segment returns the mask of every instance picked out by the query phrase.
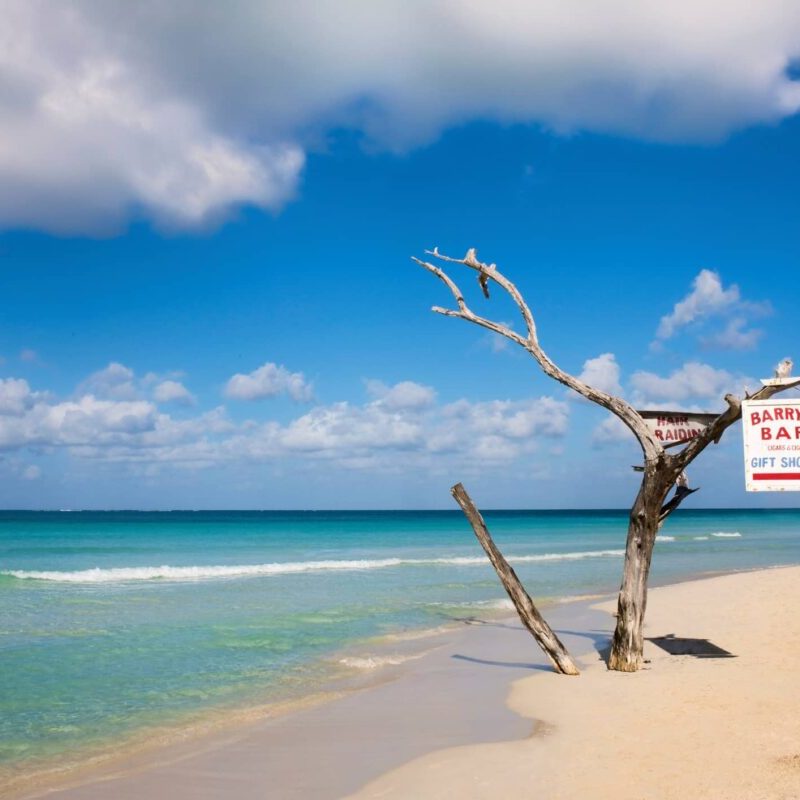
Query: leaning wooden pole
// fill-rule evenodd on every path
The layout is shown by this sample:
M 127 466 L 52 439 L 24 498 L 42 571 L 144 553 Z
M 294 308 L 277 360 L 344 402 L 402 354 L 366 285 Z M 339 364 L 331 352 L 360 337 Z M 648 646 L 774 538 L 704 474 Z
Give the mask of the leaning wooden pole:
M 578 675 L 579 671 L 563 644 L 538 611 L 513 570 L 493 541 L 482 516 L 461 483 L 451 487 L 451 493 L 462 509 L 515 607 L 521 620 L 550 660 L 557 672 L 568 675 Z

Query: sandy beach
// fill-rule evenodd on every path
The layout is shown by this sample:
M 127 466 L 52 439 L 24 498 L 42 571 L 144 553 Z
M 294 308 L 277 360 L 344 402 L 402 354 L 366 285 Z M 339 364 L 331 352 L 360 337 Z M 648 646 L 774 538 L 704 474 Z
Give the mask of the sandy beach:
M 523 741 L 454 749 L 428 755 L 374 781 L 353 797 L 363 798 L 528 797 L 545 798 L 734 798 L 741 800 L 800 798 L 800 692 L 797 685 L 800 660 L 800 625 L 797 614 L 799 567 L 717 577 L 653 590 L 649 599 L 647 635 L 706 639 L 736 657 L 701 658 L 671 655 L 649 641 L 646 646 L 647 668 L 632 676 L 609 672 L 598 657 L 583 658 L 584 673 L 573 680 L 552 674 L 539 674 L 514 683 L 508 704 L 519 714 L 542 721 L 537 733 Z
M 494 798 L 499 796 L 570 798 L 588 795 L 597 798 L 800 798 L 800 693 L 796 688 L 800 646 L 800 627 L 796 614 L 800 566 L 715 577 L 651 590 L 646 636 L 706 640 L 725 652 L 713 657 L 673 655 L 648 640 L 646 668 L 633 676 L 607 672 L 600 656 L 611 632 L 613 602 L 584 601 L 551 607 L 546 614 L 581 664 L 582 676 L 572 679 L 552 673 L 527 633 L 514 621 L 473 621 L 433 639 L 423 656 L 387 669 L 376 686 L 282 717 L 266 719 L 201 739 L 143 752 L 92 772 L 76 773 L 68 783 L 15 794 L 22 797 L 54 797 L 63 800 L 154 797 L 231 798 Z

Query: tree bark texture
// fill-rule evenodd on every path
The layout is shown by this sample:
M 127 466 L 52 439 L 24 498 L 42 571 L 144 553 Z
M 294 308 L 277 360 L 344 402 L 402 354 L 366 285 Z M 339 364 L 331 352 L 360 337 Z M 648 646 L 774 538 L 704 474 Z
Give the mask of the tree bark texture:
M 568 675 L 578 675 L 579 671 L 563 644 L 541 615 L 511 567 L 495 544 L 486 526 L 485 521 L 461 483 L 452 486 L 451 493 L 462 509 L 515 607 L 521 620 L 548 657 L 557 672 Z
M 670 485 L 658 480 L 655 467 L 647 469 L 638 494 L 630 513 L 622 580 L 618 597 L 617 620 L 608 663 L 609 669 L 627 672 L 637 671 L 641 666 L 643 655 L 643 632 L 647 598 L 647 588 L 652 555 L 659 526 L 660 510 Z

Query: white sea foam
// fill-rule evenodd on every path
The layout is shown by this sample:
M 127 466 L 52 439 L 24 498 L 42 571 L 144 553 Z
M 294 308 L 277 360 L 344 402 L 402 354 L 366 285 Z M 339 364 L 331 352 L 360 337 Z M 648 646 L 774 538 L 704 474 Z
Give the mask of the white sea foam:
M 661 542 L 671 542 L 675 541 L 675 536 L 659 535 L 656 537 L 656 541 Z
M 707 536 L 696 536 L 692 539 L 699 541 L 704 541 L 709 539 L 711 537 Z
M 98 568 L 73 571 L 43 571 L 9 570 L 0 571 L 0 575 L 24 579 L 78 583 L 100 583 L 166 580 L 174 581 L 256 576 L 276 576 L 294 574 L 333 571 L 364 571 L 404 566 L 449 565 L 458 566 L 486 565 L 486 557 L 446 557 L 426 559 L 404 559 L 398 558 L 376 559 L 309 561 L 240 565 L 184 566 L 169 566 Z M 625 555 L 623 550 L 602 550 L 559 553 L 550 553 L 507 557 L 511 563 L 549 562 Z
M 481 600 L 458 602 L 431 602 L 424 604 L 428 606 L 439 606 L 448 609 L 469 609 L 473 610 L 477 609 L 488 610 L 503 610 L 514 609 L 513 602 L 507 598 L 500 598 L 489 600 Z
M 741 538 L 742 534 L 738 532 L 715 532 L 710 534 L 712 537 L 721 538 Z
M 464 603 L 464 607 L 470 607 L 494 610 L 514 610 L 514 603 L 509 598 L 500 598 L 491 600 L 477 601 L 470 603 Z
M 351 656 L 340 658 L 339 663 L 348 667 L 361 670 L 372 670 L 387 666 L 393 666 L 421 658 L 425 654 L 422 653 L 414 655 L 358 656 Z

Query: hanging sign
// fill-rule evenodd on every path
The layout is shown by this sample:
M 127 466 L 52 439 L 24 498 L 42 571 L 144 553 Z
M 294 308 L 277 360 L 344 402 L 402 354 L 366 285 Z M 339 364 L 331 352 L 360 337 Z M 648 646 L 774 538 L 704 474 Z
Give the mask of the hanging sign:
M 800 491 L 800 399 L 782 400 L 747 400 L 742 403 L 742 411 L 746 491 Z
M 667 447 L 688 441 L 699 435 L 708 424 L 716 418 L 719 414 L 676 411 L 641 410 L 637 412 L 644 418 L 648 427 L 662 444 Z

